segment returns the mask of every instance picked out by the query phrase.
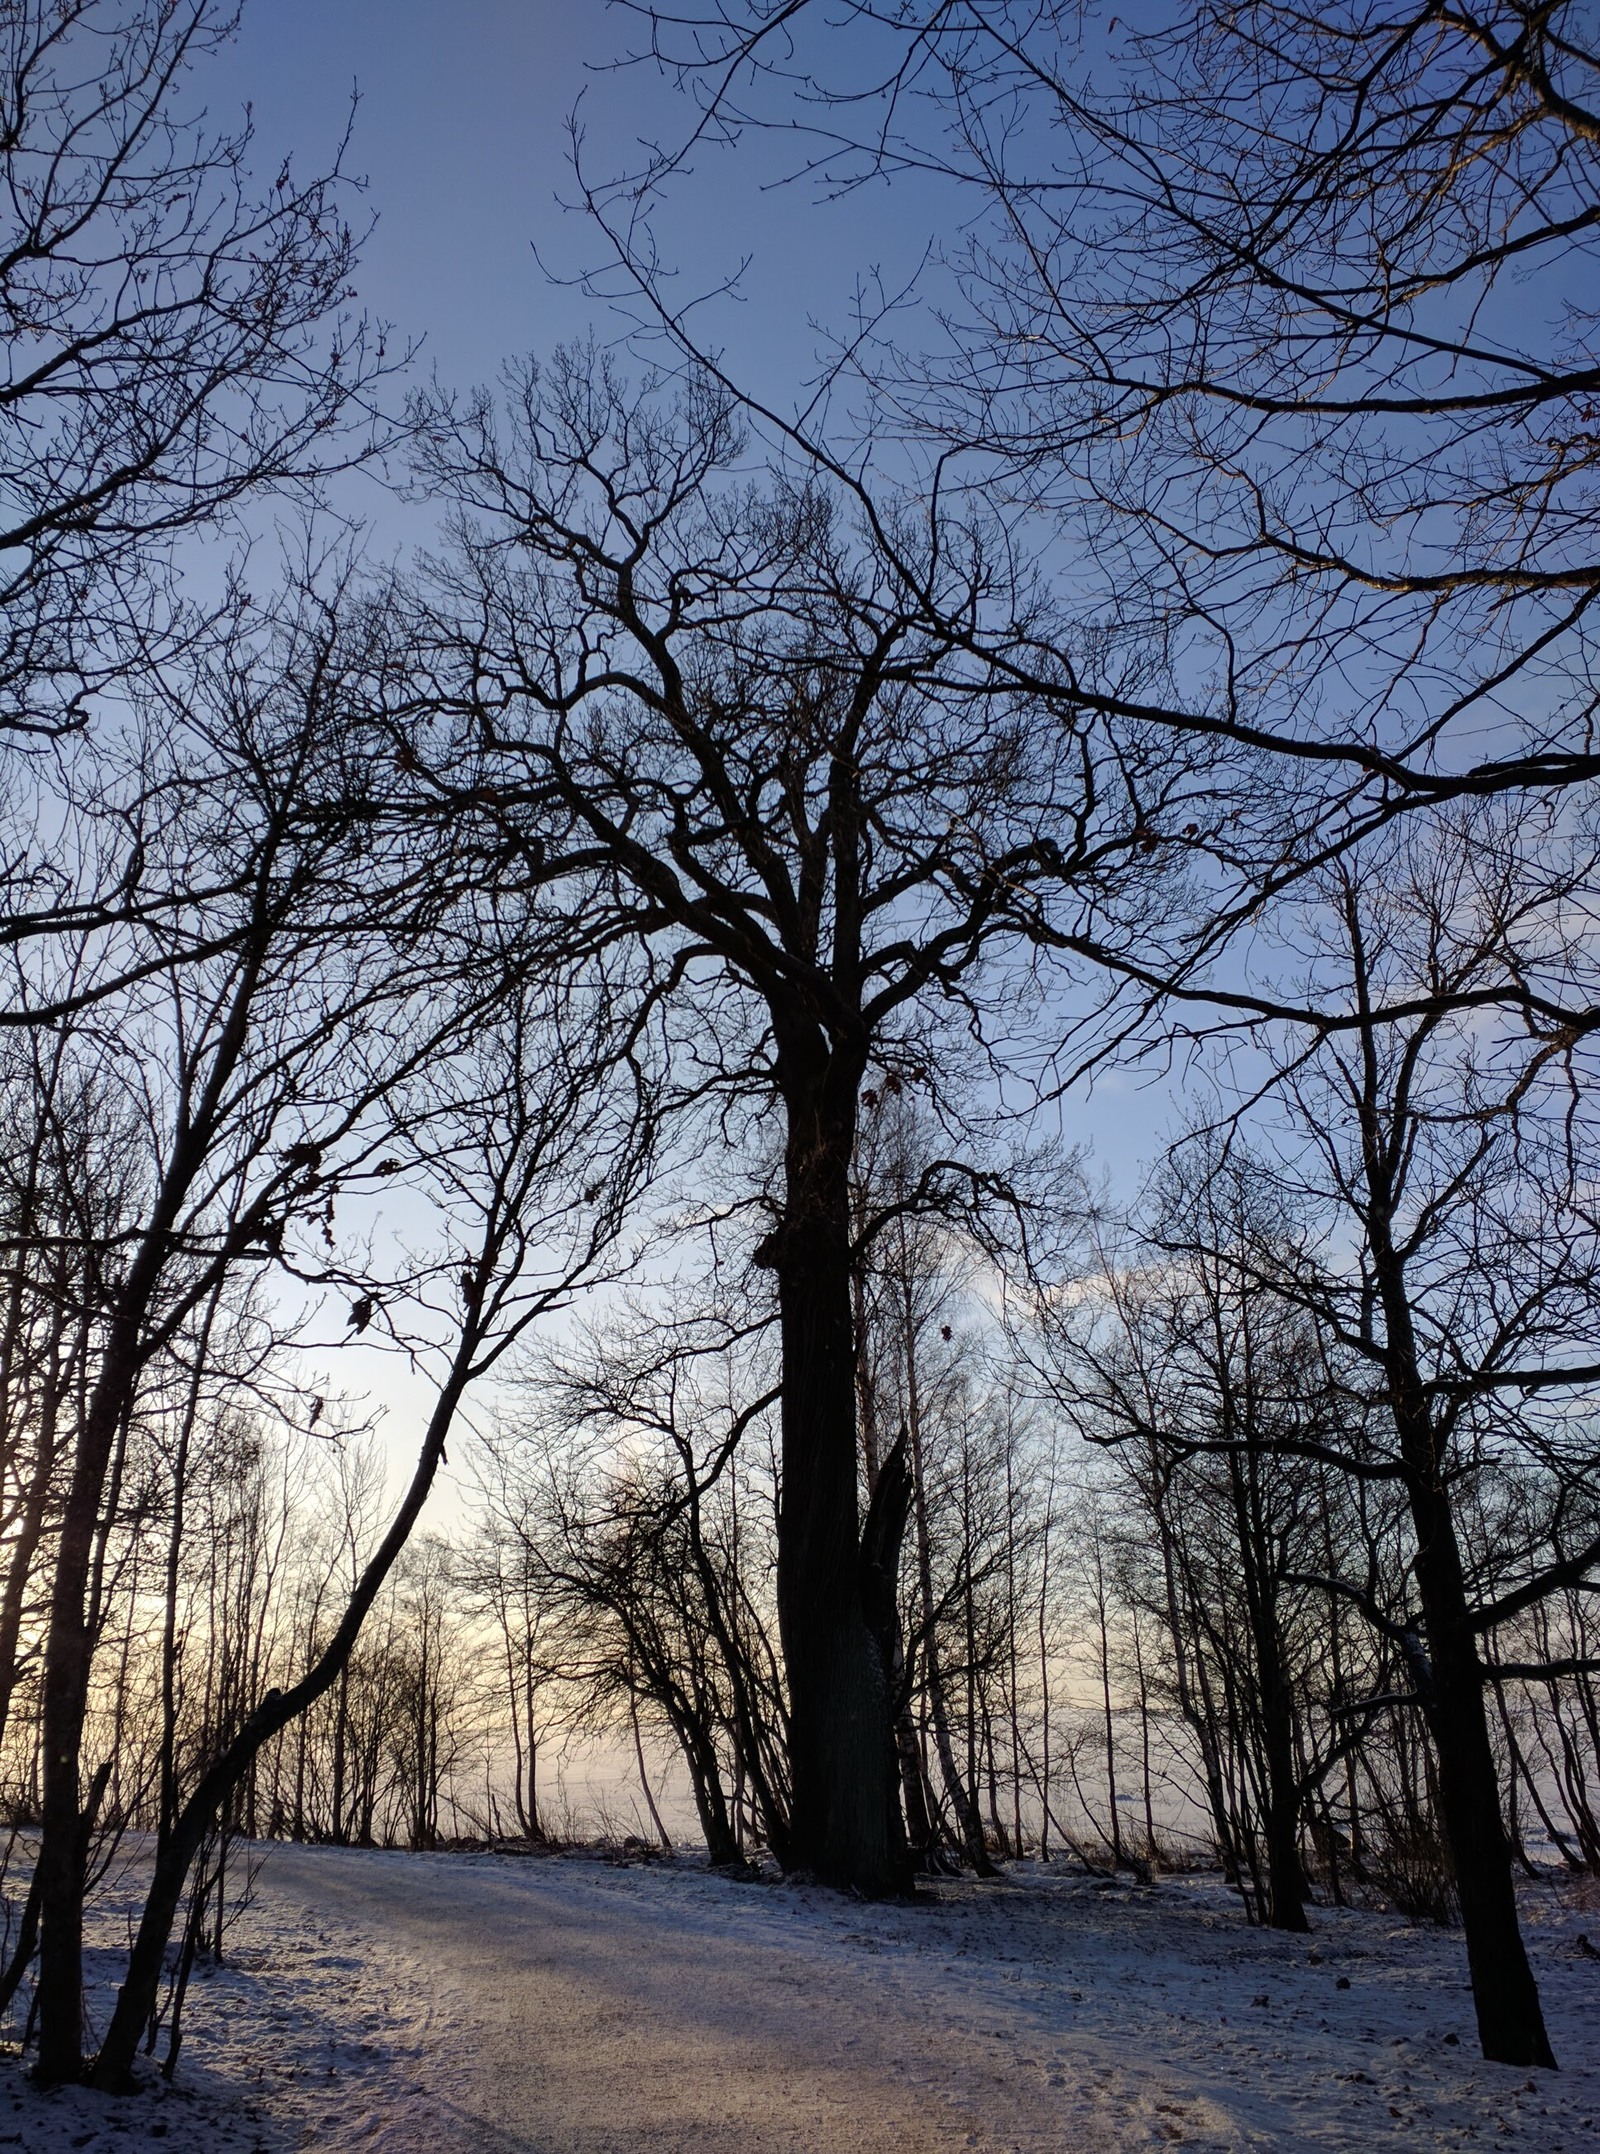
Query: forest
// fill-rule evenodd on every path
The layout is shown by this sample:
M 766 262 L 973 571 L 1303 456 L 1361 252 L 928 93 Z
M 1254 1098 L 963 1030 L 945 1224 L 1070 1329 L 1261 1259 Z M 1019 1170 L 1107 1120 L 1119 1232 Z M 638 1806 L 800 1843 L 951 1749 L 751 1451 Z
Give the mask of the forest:
M 1530 1893 L 1600 1894 L 1600 646 L 1600 14 L 1585 0 L 1173 0 L 1129 23 L 1062 0 L 634 0 L 590 12 L 598 95 L 650 95 L 656 127 L 609 164 L 575 125 L 568 187 L 593 329 L 454 380 L 358 296 L 371 227 L 360 114 L 319 163 L 230 103 L 233 0 L 0 0 L 0 958 L 0 2010 L 11 2049 L 42 2088 L 174 2079 L 196 1971 L 225 1960 L 269 1843 L 439 1852 L 596 1848 L 888 1903 L 1064 1873 L 1120 1888 L 1214 1879 L 1237 1926 L 1302 1937 L 1349 1909 L 1452 1933 L 1484 2059 L 1520 2072 L 1559 2065 L 1526 1931 Z M 785 203 L 941 203 L 915 290 L 861 276 L 800 387 L 750 375 L 673 265 L 675 207 L 706 171 Z M 85 1968 L 132 1888 L 109 1993 Z

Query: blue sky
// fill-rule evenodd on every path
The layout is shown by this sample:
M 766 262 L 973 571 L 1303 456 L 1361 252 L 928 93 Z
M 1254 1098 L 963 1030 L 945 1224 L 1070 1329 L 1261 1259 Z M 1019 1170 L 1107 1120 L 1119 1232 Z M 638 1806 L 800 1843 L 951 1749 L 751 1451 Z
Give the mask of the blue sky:
M 641 140 L 669 138 L 687 116 L 685 105 L 650 67 L 606 68 L 632 32 L 627 15 L 592 0 L 251 0 L 238 44 L 203 77 L 207 101 L 219 121 L 251 98 L 260 137 L 259 173 L 268 179 L 286 149 L 307 172 L 336 141 L 353 88 L 360 92 L 351 168 L 366 175 L 379 227 L 364 256 L 361 302 L 425 342 L 425 363 L 454 385 L 488 379 L 504 358 L 609 325 L 594 301 L 541 275 L 540 260 L 563 279 L 597 263 L 596 235 L 560 202 L 575 195 L 568 120 L 578 110 L 593 171 L 606 173 L 634 160 Z M 947 206 L 906 186 L 825 205 L 801 189 L 761 184 L 776 175 L 775 154 L 748 144 L 735 157 L 711 152 L 676 190 L 659 226 L 685 291 L 714 288 L 750 257 L 741 299 L 716 308 L 716 333 L 751 382 L 782 400 L 800 389 L 818 342 L 807 322 L 842 320 L 859 275 L 914 267 Z

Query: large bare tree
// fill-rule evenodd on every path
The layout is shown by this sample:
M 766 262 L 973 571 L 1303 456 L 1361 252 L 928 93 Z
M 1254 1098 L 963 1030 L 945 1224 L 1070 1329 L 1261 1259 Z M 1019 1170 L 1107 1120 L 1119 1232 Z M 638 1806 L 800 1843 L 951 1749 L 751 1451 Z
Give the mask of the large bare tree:
M 1210 777 L 1136 725 L 1054 716 L 975 664 L 949 620 L 1014 619 L 1021 579 L 999 533 L 906 511 L 891 547 L 853 528 L 817 484 L 745 479 L 737 410 L 715 381 L 696 375 L 677 399 L 628 392 L 593 355 L 570 352 L 512 376 L 508 420 L 488 400 L 422 411 L 427 483 L 458 505 L 457 540 L 419 604 L 418 649 L 398 754 L 431 777 L 441 800 L 499 814 L 508 859 L 570 890 L 589 931 L 648 946 L 678 1018 L 678 1072 L 693 1098 L 779 1117 L 783 1177 L 756 1260 L 776 1276 L 783 1379 L 779 1602 L 793 1728 L 793 1861 L 834 1881 L 881 1893 L 906 1874 L 884 1666 L 862 1603 L 850 1179 L 860 1092 L 874 1062 L 917 1069 L 929 1082 L 1024 1035 L 1041 1005 L 1038 970 L 1099 937 L 1154 938 L 1180 908 L 1184 880 L 1150 832 L 1211 816 Z M 900 552 L 918 556 L 917 581 L 899 573 Z

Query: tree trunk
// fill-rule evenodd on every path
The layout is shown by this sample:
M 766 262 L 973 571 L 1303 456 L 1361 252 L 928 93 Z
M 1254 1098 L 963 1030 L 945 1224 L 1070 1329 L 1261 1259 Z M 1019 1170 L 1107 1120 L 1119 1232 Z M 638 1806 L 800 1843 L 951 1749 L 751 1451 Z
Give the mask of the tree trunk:
M 1094 1554 L 1103 1722 L 1106 1751 L 1106 1777 L 1110 1825 L 1110 1844 L 1114 1869 L 1120 1870 L 1127 1866 L 1121 1832 L 1116 1767 L 1114 1713 L 1110 1674 L 1109 1614 L 1106 1594 L 1099 1522 L 1095 1526 Z
M 1254 1457 L 1247 1462 L 1230 1453 L 1230 1474 L 1237 1540 L 1256 1664 L 1266 1781 L 1263 1825 L 1267 1859 L 1266 1924 L 1287 1932 L 1304 1933 L 1310 1928 L 1305 1911 L 1306 1883 L 1299 1848 L 1300 1789 L 1294 1754 L 1292 1693 L 1284 1667 L 1269 1533 L 1262 1520 Z
M 337 1846 L 347 1843 L 346 1814 L 347 1745 L 348 1735 L 348 1663 L 341 1671 L 336 1689 L 332 1771 L 330 1837 Z
M 732 1697 L 734 1728 L 742 1770 L 751 1783 L 769 1846 L 785 1869 L 791 1864 L 791 1826 L 779 1793 L 768 1770 L 758 1693 L 737 1628 L 737 1612 L 725 1610 L 722 1585 L 705 1544 L 695 1466 L 691 1455 L 684 1459 L 688 1490 L 687 1520 L 690 1546 L 700 1584 L 705 1616 L 718 1648 Z
M 899 1810 L 888 1675 L 863 1612 L 857 1478 L 856 1381 L 848 1175 L 857 1077 L 809 1042 L 808 1072 L 793 1068 L 800 1052 L 792 1043 L 785 1052 L 786 1196 L 783 1220 L 757 1257 L 777 1273 L 782 1359 L 782 1494 L 778 1525 L 777 1598 L 791 1708 L 792 1862 L 828 1883 L 877 1897 L 905 1890 L 910 1875 Z
M 696 1713 L 668 1709 L 690 1775 L 692 1792 L 706 1845 L 709 1867 L 726 1869 L 743 1863 L 730 1812 L 715 1745 L 706 1722 Z M 635 1738 L 642 1769 L 642 1759 L 636 1710 L 634 1718 Z
M 187 1799 L 156 1864 L 122 1986 L 95 2066 L 94 2083 L 106 2091 L 122 2090 L 129 2081 L 140 2035 L 156 2003 L 165 1952 L 185 1880 L 211 1829 L 264 1746 L 326 1694 L 346 1664 L 372 1604 L 403 1549 L 435 1479 L 454 1416 L 469 1379 L 477 1335 L 465 1341 L 435 1403 L 408 1489 L 383 1539 L 368 1560 L 325 1649 L 287 1693 L 272 1689 L 252 1710 L 236 1737 L 205 1771 Z
M 649 1779 L 643 1748 L 636 1693 L 630 1679 L 629 1694 L 630 1720 L 637 1768 L 644 1799 L 662 1851 L 670 1855 L 674 1852 L 672 1842 L 660 1814 Z
M 32 1468 L 8 1546 L 9 1562 L 3 1591 L 0 1595 L 0 1739 L 5 1734 L 18 1677 L 18 1649 L 29 1590 L 37 1580 L 36 1559 L 43 1537 L 57 1447 L 63 1386 L 53 1367 L 47 1374 L 39 1415 Z M 57 1324 L 58 1338 L 65 1324 Z
M 1296 1934 L 1309 1930 L 1305 1907 L 1305 1876 L 1299 1849 L 1299 1789 L 1293 1754 L 1292 1701 L 1274 1650 L 1272 1667 L 1261 1667 L 1263 1717 L 1268 1780 L 1265 1832 L 1267 1856 L 1267 1925 Z
M 926 1491 L 922 1419 L 909 1253 L 901 1240 L 901 1287 L 903 1296 L 905 1381 L 916 1549 L 924 1629 L 923 1647 L 925 1687 L 942 1778 L 955 1815 L 965 1852 L 977 1875 L 988 1878 L 998 1874 L 988 1855 L 979 1818 L 957 1765 L 935 1623 L 931 1528 Z
M 1016 1515 L 1013 1470 L 1014 1432 L 1008 1428 L 1006 1456 L 1007 1554 L 1007 1644 L 1009 1679 L 1007 1705 L 1011 1750 L 1011 1779 L 1013 1852 L 1019 1859 L 1023 1852 L 1021 1737 L 1020 1732 L 1018 1622 L 1015 1563 L 1016 1533 Z
M 1481 2046 L 1486 2059 L 1511 2065 L 1551 2067 L 1555 2064 L 1517 1917 L 1510 1850 L 1501 1813 L 1499 1776 L 1490 1739 L 1482 1669 L 1472 1631 L 1461 1561 L 1446 1491 L 1413 1485 L 1409 1492 L 1417 1539 L 1417 1571 L 1428 1638 L 1430 1691 L 1426 1711 L 1439 1759 L 1438 1804 L 1456 1876 Z
M 1388 1340 L 1390 1397 L 1417 1544 L 1416 1569 L 1428 1645 L 1428 1665 L 1415 1670 L 1438 1757 L 1438 1807 L 1456 1876 L 1481 2047 L 1486 2059 L 1518 2066 L 1555 2066 L 1518 1920 L 1510 1854 L 1501 1813 L 1499 1776 L 1490 1740 L 1484 1686 L 1438 1432 L 1419 1371 L 1402 1269 L 1380 1220 L 1372 1235 Z
M 36 2000 L 39 2026 L 38 2079 L 46 2086 L 71 2082 L 81 2075 L 83 2009 L 82 1946 L 84 1869 L 87 1852 L 80 1801 L 81 1748 L 88 1693 L 92 1645 L 86 1603 L 101 1497 L 126 1395 L 132 1390 L 134 1357 L 126 1337 L 111 1344 L 76 1446 L 73 1477 L 58 1539 L 44 1667 L 42 1713 L 43 1793 L 38 1873 L 41 1938 Z
M 925 1870 L 935 1867 L 935 1828 L 929 1805 L 922 1751 L 908 1696 L 896 1720 L 895 1735 L 901 1782 L 901 1793 L 910 1848 L 915 1864 Z
M 1164 1503 L 1158 1500 L 1154 1506 L 1162 1564 L 1165 1604 L 1164 1613 L 1173 1651 L 1177 1694 L 1181 1715 L 1196 1735 L 1201 1754 L 1204 1781 L 1225 1880 L 1231 1887 L 1238 1884 L 1238 1864 L 1217 1735 L 1216 1716 L 1204 1667 L 1203 1649 L 1196 1640 L 1192 1656 L 1187 1615 L 1187 1584 L 1180 1590 L 1176 1537 Z

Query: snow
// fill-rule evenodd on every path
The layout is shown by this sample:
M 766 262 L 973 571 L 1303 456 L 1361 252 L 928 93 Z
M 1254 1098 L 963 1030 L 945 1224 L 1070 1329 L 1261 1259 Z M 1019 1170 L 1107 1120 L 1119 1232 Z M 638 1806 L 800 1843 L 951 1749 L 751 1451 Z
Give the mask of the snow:
M 41 2154 L 145 2154 L 154 2147 L 217 2154 L 304 2148 L 569 2154 L 906 2153 L 965 2147 L 1035 2154 L 1184 2145 L 1201 2149 L 1600 2149 L 1600 1962 L 1578 1940 L 1600 1932 L 1600 1902 L 1551 1885 L 1529 1890 L 1523 1911 L 1561 2072 L 1513 2072 L 1478 2058 L 1460 1938 L 1368 1912 L 1318 1910 L 1309 1940 L 1249 1930 L 1215 1879 L 1164 1879 L 1149 1892 L 1023 1863 L 998 1884 L 946 1883 L 911 1905 L 865 1905 L 807 1886 L 717 1878 L 688 1863 L 616 1864 L 592 1858 L 435 1855 L 273 1848 L 224 1968 L 196 1975 L 176 2090 L 112 2101 L 78 2090 L 40 2097 L 8 2067 L 0 2079 L 0 2141 Z

